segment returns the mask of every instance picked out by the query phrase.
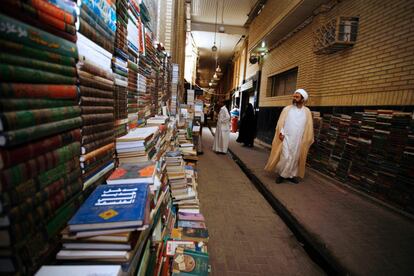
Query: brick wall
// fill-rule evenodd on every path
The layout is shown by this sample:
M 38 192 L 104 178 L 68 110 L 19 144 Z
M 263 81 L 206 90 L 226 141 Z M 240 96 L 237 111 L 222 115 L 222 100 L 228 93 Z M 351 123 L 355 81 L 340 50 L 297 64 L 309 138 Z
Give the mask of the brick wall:
M 336 4 L 333 9 L 326 13 L 315 16 L 311 23 L 265 56 L 262 65 L 262 76 L 260 96 L 260 106 L 283 106 L 290 102 L 290 96 L 274 97 L 267 97 L 268 77 L 297 66 L 298 70 L 297 87 L 305 88 L 310 93 L 311 98 L 308 104 L 315 106 L 323 106 L 414 105 L 414 1 L 400 0 L 389 1 L 373 0 L 343 0 Z M 331 54 L 317 55 L 313 53 L 313 31 L 320 27 L 320 23 L 339 16 L 360 16 L 357 42 L 352 48 Z M 296 1 L 283 1 L 269 0 L 261 14 L 252 22 L 249 32 L 249 49 L 262 38 L 272 27 L 271 23 L 286 14 L 286 10 L 294 6 Z M 246 72 L 246 78 L 252 75 L 259 69 L 258 65 L 248 64 Z

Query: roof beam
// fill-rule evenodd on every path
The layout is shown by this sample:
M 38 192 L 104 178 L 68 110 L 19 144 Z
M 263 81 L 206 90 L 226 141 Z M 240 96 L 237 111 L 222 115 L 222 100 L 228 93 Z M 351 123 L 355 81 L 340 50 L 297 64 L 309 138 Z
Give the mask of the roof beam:
M 194 31 L 214 32 L 216 31 L 215 29 L 216 25 L 212 23 L 208 23 L 196 22 L 192 21 L 191 24 L 191 30 Z M 241 26 L 224 25 L 218 24 L 217 25 L 217 32 L 219 32 L 219 26 L 224 26 L 224 33 L 229 34 L 247 35 L 247 29 Z

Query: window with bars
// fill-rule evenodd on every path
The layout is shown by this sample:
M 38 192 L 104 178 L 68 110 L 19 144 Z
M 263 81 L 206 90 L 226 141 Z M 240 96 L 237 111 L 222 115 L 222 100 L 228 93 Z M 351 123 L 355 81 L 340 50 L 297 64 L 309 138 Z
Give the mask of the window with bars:
M 289 70 L 269 77 L 268 82 L 269 86 L 268 93 L 267 97 L 273 97 L 278 96 L 289 95 L 293 93 L 296 89 L 297 77 L 298 71 L 298 67 Z

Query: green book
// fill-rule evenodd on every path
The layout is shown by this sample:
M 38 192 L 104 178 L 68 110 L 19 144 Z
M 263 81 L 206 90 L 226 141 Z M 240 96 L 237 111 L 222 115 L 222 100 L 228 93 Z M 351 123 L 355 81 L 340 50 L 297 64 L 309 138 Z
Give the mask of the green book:
M 1 171 L 0 178 L 4 186 L 5 183 L 7 187 L 12 187 L 17 185 L 32 178 L 37 176 L 38 174 L 53 168 L 57 165 L 64 163 L 70 160 L 75 156 L 80 156 L 80 142 L 75 142 L 55 150 L 36 157 L 12 167 Z
M 19 66 L 26 67 L 33 69 L 37 69 L 58 74 L 65 76 L 72 77 L 76 77 L 76 68 L 73 66 L 67 66 L 49 62 L 37 60 L 32 58 L 15 55 L 8 53 L 0 53 L 0 63 Z
M 75 66 L 76 64 L 75 58 L 61 55 L 47 51 L 43 50 L 39 50 L 29 46 L 0 39 L 0 50 L 24 57 L 30 57 L 48 62 L 55 63 L 62 65 L 71 66 Z
M 15 82 L 34 83 L 57 84 L 76 84 L 78 78 L 74 77 L 61 76 L 62 75 L 41 70 L 27 68 L 25 67 L 13 65 L 0 64 L 0 81 L 5 82 Z
M 59 121 L 71 118 L 81 116 L 81 108 L 78 106 L 71 106 L 69 107 L 62 107 L 45 109 L 27 110 L 14 112 L 10 112 L 0 113 L 0 131 L 6 131 L 18 129 L 51 122 Z
M 12 146 L 22 144 L 40 138 L 72 129 L 80 127 L 82 123 L 81 117 L 72 118 L 60 121 L 43 124 L 26 128 L 10 131 L 0 133 L 0 146 Z
M 4 112 L 17 111 L 35 109 L 45 109 L 47 108 L 73 106 L 78 104 L 78 101 L 69 100 L 65 100 L 43 99 L 32 99 L 22 98 L 20 99 L 0 99 L 0 112 Z
M 66 56 L 72 57 L 76 59 L 78 55 L 76 44 L 47 32 L 14 19 L 3 14 L 0 14 L 0 38 L 6 40 L 24 44 L 35 48 L 39 50 L 47 51 L 55 53 Z
M 209 257 L 207 253 L 200 252 L 191 250 L 182 250 L 182 248 L 178 248 L 174 256 L 173 265 L 173 274 L 171 274 L 175 276 L 182 275 L 189 275 L 208 276 L 209 272 Z
M 67 162 L 63 164 L 57 166 L 37 176 L 36 179 L 39 189 L 43 189 L 47 186 L 61 178 L 70 173 L 71 171 L 76 170 L 79 168 L 79 157 L 74 157 L 74 158 Z

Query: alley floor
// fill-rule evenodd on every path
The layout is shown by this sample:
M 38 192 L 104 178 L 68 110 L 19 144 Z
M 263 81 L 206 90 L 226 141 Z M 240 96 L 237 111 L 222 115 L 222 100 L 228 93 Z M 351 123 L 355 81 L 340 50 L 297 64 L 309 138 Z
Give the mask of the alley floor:
M 323 275 L 323 271 L 312 261 L 287 227 L 236 164 L 228 155 L 214 153 L 211 149 L 213 138 L 209 130 L 205 128 L 203 132 L 203 146 L 204 154 L 200 156 L 198 164 L 199 180 L 199 195 L 201 206 L 209 231 L 209 245 L 210 263 L 212 267 L 212 275 L 222 276 L 229 275 Z
M 414 268 L 414 220 L 409 216 L 405 216 L 346 188 L 341 183 L 322 175 L 307 167 L 305 179 L 297 185 L 287 183 L 275 184 L 276 175 L 267 173 L 263 169 L 269 155 L 269 150 L 257 145 L 252 148 L 244 147 L 236 142 L 237 134 L 231 133 L 229 149 L 249 170 L 284 207 L 320 248 L 333 260 L 343 268 L 344 273 L 354 275 L 411 275 Z M 205 152 L 210 153 L 211 146 L 209 142 L 211 133 L 205 130 Z M 214 179 L 220 179 L 221 173 L 217 173 Z M 207 208 L 206 212 L 215 212 Z M 201 172 L 203 166 L 199 166 Z M 207 179 L 213 179 L 212 175 Z

